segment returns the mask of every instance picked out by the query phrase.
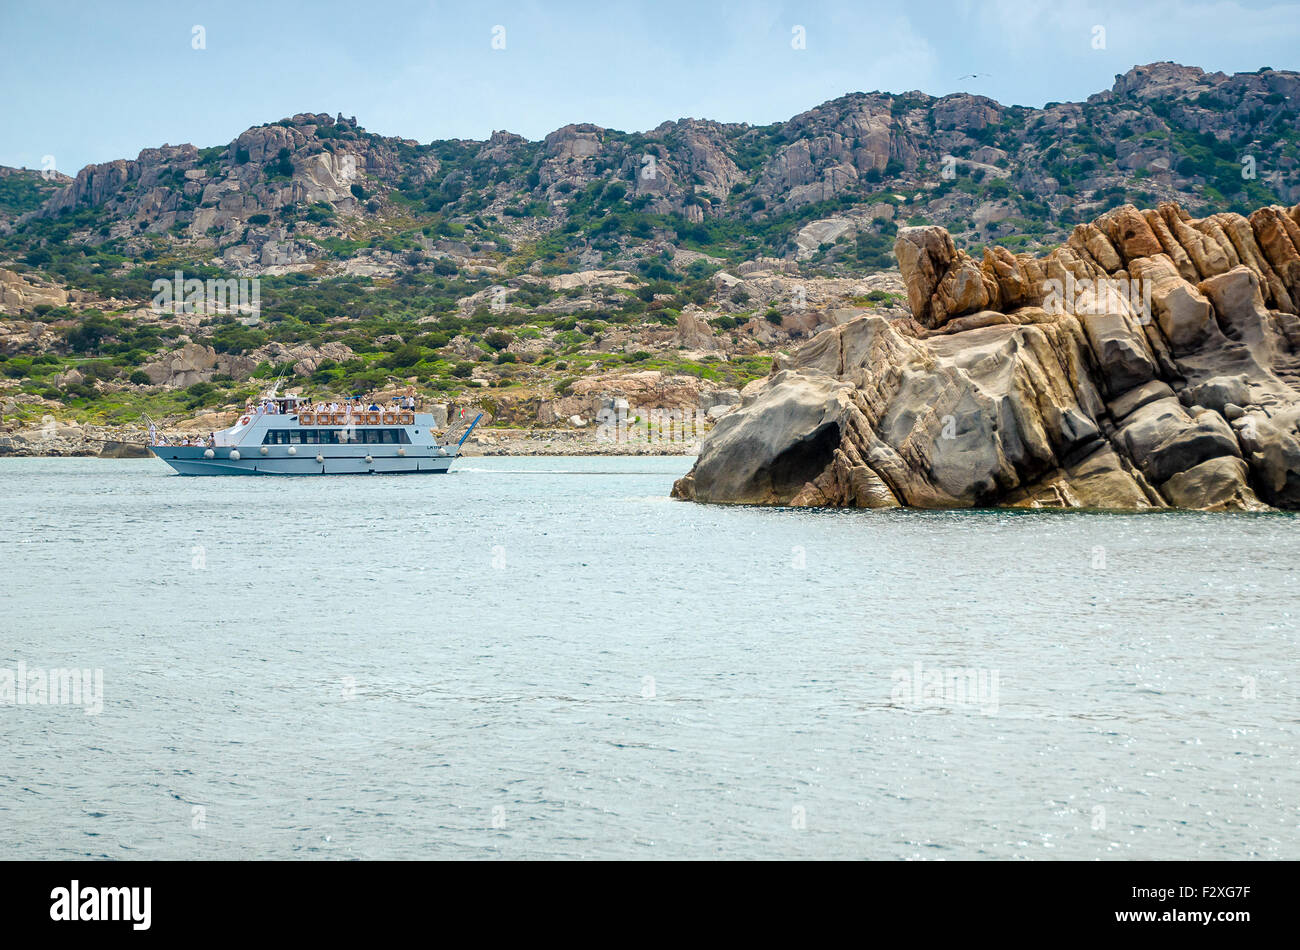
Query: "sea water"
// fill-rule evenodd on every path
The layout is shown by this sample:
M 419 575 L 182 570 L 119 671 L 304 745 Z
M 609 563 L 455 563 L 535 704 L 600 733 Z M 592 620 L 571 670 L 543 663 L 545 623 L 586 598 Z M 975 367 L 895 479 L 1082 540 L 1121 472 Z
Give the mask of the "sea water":
M 1300 858 L 1297 519 L 1289 514 L 829 511 L 700 506 L 667 497 L 691 458 L 462 458 L 448 476 L 299 478 L 182 478 L 155 460 L 0 459 L 0 566 L 3 570 L 0 678 L 0 858 Z M 88 677 L 81 698 L 64 690 L 70 670 Z

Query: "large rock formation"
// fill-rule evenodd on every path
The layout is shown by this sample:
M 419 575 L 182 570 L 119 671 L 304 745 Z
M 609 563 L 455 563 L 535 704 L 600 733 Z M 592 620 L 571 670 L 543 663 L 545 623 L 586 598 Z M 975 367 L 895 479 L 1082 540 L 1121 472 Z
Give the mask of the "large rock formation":
M 769 378 L 747 386 L 741 408 L 722 419 L 706 438 L 693 471 L 674 485 L 674 496 L 708 502 L 816 506 L 955 508 L 993 506 L 1242 510 L 1300 506 L 1300 206 L 1192 219 L 1174 203 L 1152 211 L 1123 206 L 1075 229 L 1067 244 L 1040 258 L 992 247 L 978 261 L 956 248 L 946 231 L 933 227 L 903 229 L 895 246 L 913 315 L 892 320 L 870 314 L 820 333 L 790 357 L 778 359 Z

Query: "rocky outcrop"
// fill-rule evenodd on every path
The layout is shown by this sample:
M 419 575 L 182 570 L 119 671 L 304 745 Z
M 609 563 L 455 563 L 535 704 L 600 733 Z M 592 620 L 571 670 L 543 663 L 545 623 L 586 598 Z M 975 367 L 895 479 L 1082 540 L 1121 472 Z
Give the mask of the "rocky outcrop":
M 71 184 L 73 179 L 51 168 L 36 169 L 16 168 L 0 165 L 0 234 L 5 233 L 13 221 L 45 200 L 54 192 Z
M 676 497 L 709 502 L 815 506 L 955 508 L 997 506 L 1132 509 L 1172 507 L 1217 510 L 1300 509 L 1300 324 L 1295 283 L 1300 271 L 1300 206 L 1195 219 L 1168 203 L 1150 212 L 1125 205 L 1077 228 L 1067 244 L 1041 259 L 993 247 L 978 261 L 956 248 L 946 231 L 932 227 L 901 230 L 896 249 L 911 308 L 910 319 L 867 315 L 822 332 L 790 357 L 776 360 L 771 377 L 746 388 L 742 408 L 722 418 L 704 441 L 695 469 L 673 486 Z
M 269 343 L 245 355 L 216 352 L 211 346 L 189 342 L 158 359 L 143 366 L 142 370 L 148 375 L 151 384 L 171 388 L 184 388 L 199 382 L 208 382 L 216 375 L 228 376 L 237 380 L 247 379 L 263 361 L 278 365 L 290 364 L 295 376 L 309 376 L 326 360 L 341 363 L 353 358 L 354 354 L 350 347 L 337 341 L 316 346 L 305 344 L 290 346 L 276 342 Z
M 212 347 L 190 342 L 154 361 L 143 366 L 142 370 L 149 378 L 151 384 L 172 388 L 184 388 L 200 382 L 210 381 L 215 374 L 223 374 L 238 378 L 246 378 L 258 364 L 247 358 L 224 353 L 218 354 Z
M 22 275 L 0 267 L 0 313 L 18 314 L 33 310 L 38 306 L 62 307 L 68 304 L 69 298 L 67 291 L 37 277 Z
M 693 305 L 688 305 L 679 315 L 677 319 L 676 339 L 686 349 L 694 351 L 707 351 L 721 349 L 720 344 L 709 326 L 703 318 L 703 311 Z
M 87 425 L 72 421 L 62 421 L 49 414 L 44 414 L 38 423 L 15 431 L 0 430 L 0 456 L 62 457 L 93 456 L 120 459 L 153 457 L 145 444 L 144 427 Z
M 352 359 L 355 355 L 352 349 L 344 343 L 330 342 L 317 346 L 306 344 L 287 346 L 275 341 L 249 353 L 249 359 L 255 369 L 258 363 L 268 361 L 278 365 L 291 362 L 294 374 L 298 376 L 309 376 L 326 360 L 342 363 Z

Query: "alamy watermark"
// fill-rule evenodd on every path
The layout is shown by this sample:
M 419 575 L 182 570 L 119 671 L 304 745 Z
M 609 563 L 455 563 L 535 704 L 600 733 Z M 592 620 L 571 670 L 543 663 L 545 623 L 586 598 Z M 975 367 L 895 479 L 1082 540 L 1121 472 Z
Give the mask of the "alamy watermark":
M 236 313 L 256 321 L 260 314 L 260 278 L 203 279 L 197 278 L 186 279 L 182 271 L 176 270 L 172 279 L 160 278 L 153 281 L 151 288 L 155 294 L 150 305 L 154 312 L 175 314 L 186 313 L 209 315 Z
M 152 888 L 148 886 L 140 887 L 82 886 L 78 879 L 73 879 L 68 887 L 56 887 L 50 893 L 50 919 L 57 922 L 75 921 L 119 921 L 130 922 L 134 931 L 146 931 L 150 929 Z
M 19 662 L 15 668 L 0 668 L 0 705 L 70 705 L 83 706 L 86 715 L 97 715 L 103 711 L 103 669 L 54 668 L 50 669 L 28 668 L 25 662 Z
M 703 410 L 656 408 L 641 410 L 645 415 L 633 415 L 625 403 L 612 408 L 603 408 L 597 412 L 595 441 L 605 443 L 626 443 L 631 442 L 689 444 L 697 442 L 707 430 L 709 421 L 707 413 Z
M 1142 325 L 1150 324 L 1152 317 L 1151 282 L 1139 279 L 1077 279 L 1068 271 L 1065 280 L 1048 279 L 1043 282 L 1042 288 L 1046 295 L 1042 305 L 1044 310 L 1051 314 L 1097 315 L 1123 312 L 1124 307 L 1131 311 Z
M 911 706 L 976 706 L 987 716 L 998 712 L 999 671 L 972 667 L 924 668 L 921 661 L 916 661 L 911 668 L 900 668 L 893 671 L 892 676 L 894 684 L 890 699 L 895 704 Z

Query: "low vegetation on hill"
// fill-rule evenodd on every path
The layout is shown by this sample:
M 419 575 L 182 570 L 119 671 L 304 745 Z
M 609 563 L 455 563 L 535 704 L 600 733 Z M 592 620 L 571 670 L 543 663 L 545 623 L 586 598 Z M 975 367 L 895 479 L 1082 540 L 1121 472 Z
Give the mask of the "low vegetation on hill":
M 368 133 L 354 118 L 307 113 L 249 129 L 227 145 L 148 148 L 136 158 L 86 167 L 72 179 L 50 172 L 0 169 L 0 411 L 5 426 L 20 426 L 49 413 L 95 422 L 123 422 L 143 411 L 164 417 L 237 405 L 278 376 L 320 395 L 410 386 L 443 401 L 541 406 L 580 379 L 599 377 L 616 393 L 620 374 L 653 372 L 735 390 L 768 373 L 774 355 L 857 313 L 907 313 L 892 249 L 901 227 L 941 224 L 960 248 L 978 257 L 986 244 L 1042 253 L 1064 242 L 1076 226 L 1116 207 L 1175 201 L 1192 212 L 1239 211 L 1298 200 L 1300 75 L 1268 69 L 1230 76 L 1162 62 L 1135 68 L 1086 102 L 1016 108 L 973 95 L 853 93 L 770 127 L 684 119 L 639 134 L 571 124 L 536 142 L 501 131 L 486 141 L 415 142 Z M 179 276 L 193 282 L 257 281 L 255 304 L 157 302 L 158 286 Z

